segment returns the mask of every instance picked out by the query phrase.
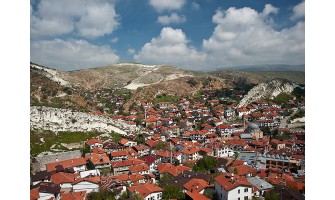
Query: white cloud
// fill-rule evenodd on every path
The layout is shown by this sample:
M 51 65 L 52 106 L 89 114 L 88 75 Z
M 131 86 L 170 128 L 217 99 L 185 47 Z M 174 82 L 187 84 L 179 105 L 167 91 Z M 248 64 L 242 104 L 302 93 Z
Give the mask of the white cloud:
M 182 66 L 186 68 L 193 69 L 199 68 L 204 65 L 204 62 L 206 58 L 206 55 L 202 53 L 197 51 L 194 47 L 190 46 L 185 34 L 181 29 L 174 29 L 170 27 L 164 27 L 161 31 L 159 36 L 151 39 L 151 42 L 145 44 L 141 49 L 134 57 L 137 62 L 141 62 L 151 64 L 170 64 L 178 66 Z
M 118 42 L 119 38 L 117 37 L 113 38 L 110 40 L 113 44 L 114 43 Z
M 129 48 L 127 52 L 129 52 L 127 53 L 131 55 L 135 54 L 136 51 L 132 48 Z
M 186 4 L 187 0 L 149 0 L 149 4 L 158 12 L 161 12 L 165 10 L 177 10 L 181 8 Z
M 207 53 L 208 65 L 221 66 L 246 65 L 267 63 L 270 64 L 299 64 L 304 63 L 305 35 L 305 26 L 303 21 L 290 28 L 287 28 L 279 31 L 274 29 L 271 23 L 267 23 L 266 15 L 278 12 L 278 10 L 270 5 L 266 5 L 262 13 L 246 7 L 239 9 L 232 7 L 225 11 L 218 9 L 212 19 L 217 25 L 211 37 L 207 39 L 203 40 L 203 51 Z
M 167 25 L 173 23 L 177 24 L 182 23 L 184 23 L 186 21 L 186 17 L 184 15 L 180 15 L 180 16 L 176 13 L 172 13 L 170 16 L 166 15 L 163 16 L 159 16 L 157 21 L 162 24 L 165 25 Z
M 40 64 L 52 67 L 63 70 L 67 70 L 80 69 L 89 67 L 93 67 L 105 65 L 117 62 L 119 58 L 109 46 L 100 46 L 94 45 L 85 40 L 71 40 L 53 39 L 55 40 L 50 40 L 32 41 L 30 48 L 31 61 Z
M 201 9 L 200 8 L 200 5 L 198 3 L 194 2 L 192 2 L 192 9 L 197 10 Z
M 297 5 L 293 8 L 293 14 L 290 19 L 293 20 L 294 20 L 305 17 L 305 2 L 303 2 Z
M 263 16 L 267 16 L 272 13 L 277 14 L 279 10 L 279 9 L 275 7 L 270 4 L 266 4 L 263 10 L 262 14 Z
M 118 16 L 115 11 L 114 1 L 104 0 L 88 0 L 84 1 L 78 0 L 42 0 L 37 6 L 37 10 L 31 11 L 31 38 L 37 38 L 43 36 L 57 36 L 70 33 L 74 31 L 84 37 L 93 38 L 112 33 L 119 25 Z

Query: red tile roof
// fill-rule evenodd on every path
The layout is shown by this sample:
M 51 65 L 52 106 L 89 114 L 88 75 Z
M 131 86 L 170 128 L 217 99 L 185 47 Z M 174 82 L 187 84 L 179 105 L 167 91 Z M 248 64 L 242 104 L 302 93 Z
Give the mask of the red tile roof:
M 99 184 L 101 180 L 99 176 L 90 176 L 92 177 L 79 178 L 74 181 L 72 185 L 74 185 L 84 181 L 93 183 L 98 184 Z
M 119 144 L 124 145 L 130 140 L 123 138 L 119 141 Z
M 100 165 L 110 163 L 110 161 L 109 157 L 105 154 L 95 154 L 93 153 L 89 155 L 88 156 L 87 158 L 91 161 L 93 165 Z
M 167 173 L 172 174 L 170 175 L 176 176 L 182 172 L 183 171 L 191 171 L 191 168 L 184 166 L 180 166 L 182 165 L 175 166 L 169 163 L 165 163 L 163 164 L 158 164 L 158 170 L 160 174 Z
M 86 191 L 81 191 L 79 192 L 75 192 L 65 193 L 61 193 L 60 197 L 61 195 L 61 198 L 59 199 L 64 200 L 87 200 Z
M 211 200 L 205 196 L 206 195 L 201 194 L 188 191 L 186 191 L 186 193 L 191 199 L 196 200 Z
M 82 157 L 76 158 L 62 161 L 46 164 L 47 173 L 48 172 L 56 171 L 56 166 L 62 166 L 63 168 L 63 169 L 76 167 L 77 166 L 86 165 L 86 161 L 85 158 Z
M 215 178 L 215 181 L 227 191 L 233 190 L 235 188 L 240 186 L 244 187 L 248 187 L 252 188 L 252 186 L 247 180 L 245 177 L 236 175 L 232 176 L 230 174 L 224 173 Z
M 68 183 L 72 183 L 75 179 L 75 175 L 72 173 L 67 173 L 62 172 L 58 173 L 51 175 L 51 182 L 53 182 L 55 184 L 60 185 L 58 184 Z
M 38 200 L 40 198 L 38 188 L 37 188 L 30 190 L 30 200 Z
M 128 166 L 137 165 L 145 162 L 143 160 L 135 159 L 127 159 L 129 160 L 125 160 L 116 162 L 111 162 L 111 165 L 113 168 L 118 167 Z
M 201 192 L 202 190 L 210 186 L 210 184 L 206 181 L 202 179 L 198 179 L 194 178 L 192 179 L 183 185 L 186 190 L 197 193 Z
M 190 148 L 184 148 L 182 151 L 182 153 L 190 155 L 198 152 L 199 150 L 199 149 L 192 147 Z
M 147 171 L 149 170 L 149 166 L 147 164 L 143 163 L 144 164 L 134 165 L 129 167 L 129 171 L 132 173 L 142 172 L 143 171 Z
M 150 165 L 155 162 L 155 157 L 154 157 L 150 155 L 146 156 L 145 156 L 141 159 L 144 160 L 147 165 Z
M 102 144 L 103 142 L 101 140 L 94 138 L 90 139 L 85 143 L 90 146 L 96 144 L 94 143 L 98 143 Z
M 161 192 L 164 190 L 151 182 L 147 182 L 147 183 L 143 185 L 135 186 L 127 188 L 131 193 L 138 193 L 141 197 L 145 198 L 149 195 L 153 193 Z

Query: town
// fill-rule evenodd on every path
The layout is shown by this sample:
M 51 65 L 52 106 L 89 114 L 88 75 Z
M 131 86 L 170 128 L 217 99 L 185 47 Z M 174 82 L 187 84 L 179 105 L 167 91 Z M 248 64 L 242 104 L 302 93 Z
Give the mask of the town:
M 205 200 L 210 199 L 227 200 L 276 199 L 304 199 L 305 187 L 305 158 L 304 95 L 297 93 L 293 95 L 280 95 L 272 99 L 261 99 L 242 107 L 236 106 L 247 92 L 243 90 L 226 90 L 218 92 L 207 91 L 190 97 L 177 97 L 164 94 L 157 97 L 152 101 L 144 101 L 139 104 L 132 104 L 128 111 L 120 110 L 123 103 L 122 95 L 107 99 L 110 93 L 102 89 L 89 95 L 92 101 L 97 101 L 97 94 L 100 101 L 88 112 L 107 117 L 112 121 L 127 125 L 128 129 L 118 133 L 111 131 L 111 138 L 99 136 L 93 137 L 79 143 L 79 149 L 38 156 L 33 157 L 35 161 L 32 167 L 30 198 L 35 199 L 139 199 L 148 200 L 171 199 L 184 199 Z M 105 106 L 113 102 L 113 107 Z M 100 103 L 102 98 L 104 103 Z

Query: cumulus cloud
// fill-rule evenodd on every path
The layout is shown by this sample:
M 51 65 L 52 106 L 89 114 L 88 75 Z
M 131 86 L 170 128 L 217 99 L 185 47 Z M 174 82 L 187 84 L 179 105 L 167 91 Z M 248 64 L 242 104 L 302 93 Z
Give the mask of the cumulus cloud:
M 186 4 L 187 0 L 149 0 L 149 4 L 158 12 L 161 12 L 165 10 L 177 10 L 181 8 Z
M 152 38 L 150 42 L 145 44 L 138 53 L 139 54 L 134 55 L 134 59 L 138 62 L 141 62 L 151 64 L 172 64 L 178 66 L 182 66 L 186 68 L 193 69 L 199 68 L 204 65 L 204 61 L 206 60 L 206 55 L 198 51 L 190 45 L 188 40 L 184 32 L 180 29 L 174 29 L 170 27 L 164 27 L 161 31 L 159 36 L 155 38 Z
M 69 40 L 56 39 L 52 40 L 31 41 L 30 51 L 31 61 L 37 63 L 48 66 L 53 67 L 57 67 L 57 69 L 66 70 L 80 69 L 90 67 L 101 66 L 117 62 L 119 58 L 109 46 L 100 46 L 94 45 L 85 40 Z
M 293 14 L 290 19 L 293 20 L 294 20 L 305 17 L 305 2 L 303 2 L 297 5 L 293 8 Z
M 263 16 L 267 16 L 272 13 L 275 14 L 277 14 L 279 10 L 279 9 L 275 7 L 270 4 L 266 4 L 263 10 L 262 14 Z
M 259 13 L 253 9 L 246 7 L 239 9 L 232 7 L 224 11 L 219 9 L 212 18 L 212 21 L 217 24 L 211 37 L 203 40 L 203 50 L 207 55 L 207 60 L 210 65 L 221 66 L 246 65 L 267 63 L 270 64 L 278 63 L 285 64 L 299 64 L 304 63 L 305 35 L 305 26 L 304 22 L 297 23 L 295 26 L 278 31 L 270 24 L 264 16 L 279 12 L 276 8 L 268 4 L 264 8 L 263 12 Z
M 166 15 L 163 16 L 159 16 L 157 21 L 162 24 L 165 25 L 167 25 L 173 23 L 177 24 L 182 23 L 184 23 L 186 21 L 186 17 L 184 15 L 180 15 L 180 16 L 176 13 L 172 13 L 170 16 Z
M 127 52 L 129 52 L 127 53 L 131 55 L 135 54 L 135 50 L 133 48 L 129 48 Z
M 119 25 L 118 16 L 115 11 L 115 6 L 114 1 L 106 0 L 88 0 L 84 1 L 78 0 L 43 0 L 38 3 L 36 10 L 32 11 L 31 7 L 31 38 L 37 38 L 43 36 L 57 36 L 70 33 L 74 31 L 84 37 L 91 38 L 95 38 L 103 35 L 112 33 Z

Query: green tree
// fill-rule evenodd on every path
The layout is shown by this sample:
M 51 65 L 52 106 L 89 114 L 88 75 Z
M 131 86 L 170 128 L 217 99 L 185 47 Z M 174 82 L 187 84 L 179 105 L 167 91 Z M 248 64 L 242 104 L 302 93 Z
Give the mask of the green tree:
M 168 146 L 168 143 L 164 142 L 158 142 L 155 147 L 156 150 L 160 150 L 163 149 Z
M 234 170 L 234 174 L 238 174 L 238 170 L 235 166 Z
M 100 189 L 98 192 L 93 192 L 89 193 L 87 197 L 88 197 L 88 200 L 115 200 L 115 194 L 113 192 Z
M 164 200 L 175 199 L 185 199 L 185 193 L 183 193 L 181 189 L 178 187 L 174 185 L 169 185 L 163 188 L 164 189 L 163 194 L 163 198 Z
M 265 200 L 280 200 L 280 196 L 279 193 L 276 192 L 272 190 L 270 191 L 265 193 Z
M 207 172 L 217 166 L 217 163 L 215 158 L 214 157 L 210 157 L 204 156 L 206 157 L 201 158 L 196 164 L 192 167 L 194 171 L 200 171 Z
M 133 140 L 139 144 L 144 144 L 145 143 L 145 139 L 143 135 L 141 134 L 137 134 L 139 135 L 136 135 L 135 139 Z

